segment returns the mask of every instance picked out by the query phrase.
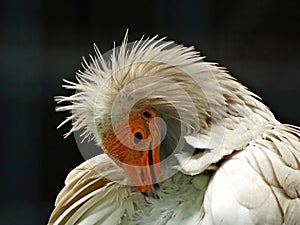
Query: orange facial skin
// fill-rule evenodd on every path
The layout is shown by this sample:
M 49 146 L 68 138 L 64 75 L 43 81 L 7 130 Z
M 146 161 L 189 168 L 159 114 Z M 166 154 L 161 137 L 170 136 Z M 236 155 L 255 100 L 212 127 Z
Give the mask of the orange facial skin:
M 140 192 L 144 193 L 153 187 L 153 185 L 161 180 L 160 163 L 160 142 L 161 140 L 160 129 L 157 118 L 156 112 L 152 109 L 148 108 L 141 111 L 134 111 L 129 114 L 129 118 L 123 118 L 116 126 L 114 131 L 113 129 L 106 131 L 103 135 L 103 143 L 102 147 L 105 153 L 109 155 L 129 176 L 134 184 L 139 190 Z

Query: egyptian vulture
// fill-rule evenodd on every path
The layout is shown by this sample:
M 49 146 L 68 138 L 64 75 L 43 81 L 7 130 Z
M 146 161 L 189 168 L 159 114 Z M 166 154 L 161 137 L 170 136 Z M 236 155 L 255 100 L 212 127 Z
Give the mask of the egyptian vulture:
M 107 224 L 166 225 L 182 224 L 195 225 L 244 224 L 300 224 L 300 128 L 292 125 L 281 124 L 259 98 L 238 82 L 223 68 L 218 67 L 215 63 L 207 63 L 193 47 L 185 47 L 157 37 L 139 40 L 130 44 L 126 35 L 122 45 L 103 55 L 95 45 L 95 56 L 83 61 L 83 69 L 77 73 L 76 82 L 65 81 L 65 88 L 74 90 L 74 95 L 57 97 L 56 102 L 61 103 L 57 111 L 71 111 L 71 115 L 63 123 L 72 121 L 72 129 L 67 135 L 81 130 L 83 139 L 93 139 L 99 147 L 99 155 L 86 161 L 70 172 L 65 181 L 65 186 L 57 197 L 54 209 L 49 220 L 48 224 Z M 101 155 L 100 148 L 105 152 Z

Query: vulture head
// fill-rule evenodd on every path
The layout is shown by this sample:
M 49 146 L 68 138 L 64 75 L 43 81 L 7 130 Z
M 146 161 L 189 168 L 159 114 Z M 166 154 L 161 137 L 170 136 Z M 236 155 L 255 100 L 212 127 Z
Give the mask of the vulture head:
M 171 176 L 176 170 L 189 175 L 195 175 L 207 170 L 212 170 L 218 166 L 226 156 L 230 155 L 233 151 L 237 151 L 256 136 L 267 122 L 273 116 L 265 106 L 257 100 L 255 96 L 228 74 L 224 69 L 203 61 L 203 57 L 191 47 L 185 47 L 163 39 L 142 39 L 133 43 L 128 43 L 126 34 L 123 44 L 102 55 L 95 45 L 96 56 L 91 56 L 89 62 L 84 59 L 83 70 L 77 73 L 76 82 L 66 81 L 65 88 L 76 90 L 74 95 L 67 97 L 56 97 L 58 103 L 69 102 L 69 104 L 58 107 L 58 111 L 70 110 L 73 114 L 62 123 L 72 120 L 72 129 L 67 135 L 75 131 L 83 129 L 82 138 L 93 139 L 114 162 L 123 169 L 134 185 L 144 194 L 155 196 L 155 190 L 163 180 Z

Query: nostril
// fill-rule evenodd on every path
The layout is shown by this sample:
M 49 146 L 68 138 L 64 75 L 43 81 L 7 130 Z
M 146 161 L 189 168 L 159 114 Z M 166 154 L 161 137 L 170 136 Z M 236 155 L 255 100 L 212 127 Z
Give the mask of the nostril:
M 134 143 L 136 144 L 140 142 L 143 138 L 143 137 L 142 133 L 138 132 L 137 131 L 134 135 Z

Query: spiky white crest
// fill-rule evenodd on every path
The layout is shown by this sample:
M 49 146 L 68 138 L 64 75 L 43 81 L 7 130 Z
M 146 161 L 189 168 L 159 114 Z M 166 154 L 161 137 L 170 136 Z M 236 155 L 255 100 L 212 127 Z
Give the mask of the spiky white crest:
M 94 138 L 100 146 L 102 133 L 107 129 L 111 129 L 118 120 L 132 109 L 136 108 L 151 107 L 157 110 L 168 125 L 171 131 L 168 135 L 168 147 L 174 147 L 178 142 L 178 136 L 183 136 L 188 143 L 196 148 L 203 148 L 211 150 L 198 158 L 179 154 L 178 158 L 184 171 L 194 174 L 208 167 L 212 162 L 216 162 L 233 151 L 239 149 L 250 139 L 256 136 L 256 124 L 275 120 L 268 108 L 258 101 L 255 96 L 233 78 L 222 68 L 217 68 L 215 64 L 203 62 L 199 52 L 194 51 L 194 48 L 175 44 L 171 41 L 164 41 L 164 38 L 156 40 L 157 36 L 152 38 L 142 39 L 133 43 L 128 43 L 128 37 L 127 32 L 121 47 L 115 47 L 110 51 L 102 55 L 94 44 L 96 55 L 90 57 L 90 62 L 83 58 L 83 71 L 79 71 L 76 76 L 77 83 L 65 80 L 67 89 L 72 89 L 77 93 L 68 97 L 56 97 L 57 103 L 70 102 L 70 105 L 57 107 L 58 111 L 70 110 L 73 114 L 60 125 L 72 120 L 72 128 L 67 135 L 84 127 L 83 138 Z M 184 129 L 178 131 L 176 121 L 179 121 Z M 243 130 L 235 129 L 236 124 L 243 124 Z M 237 140 L 224 141 L 224 137 L 231 139 L 238 136 Z M 205 161 L 199 163 L 200 159 Z
M 109 126 L 112 106 L 118 96 L 127 85 L 127 89 L 130 88 L 130 83 L 144 77 L 166 78 L 179 85 L 187 91 L 193 87 L 192 80 L 188 80 L 183 74 L 179 75 L 184 71 L 196 73 L 210 71 L 209 64 L 200 63 L 201 59 L 198 52 L 193 51 L 193 47 L 188 48 L 176 45 L 172 41 L 164 42 L 164 37 L 156 41 L 157 36 L 132 43 L 128 43 L 127 33 L 120 48 L 115 47 L 109 52 L 103 55 L 101 54 L 96 45 L 94 45 L 96 56 L 90 56 L 91 63 L 84 58 L 82 65 L 84 70 L 77 73 L 76 79 L 78 83 L 64 80 L 66 84 L 62 87 L 75 90 L 75 94 L 67 97 L 63 96 L 56 97 L 57 103 L 67 102 L 71 102 L 71 105 L 57 107 L 57 111 L 63 111 L 68 110 L 72 111 L 72 115 L 65 120 L 60 126 L 73 119 L 72 128 L 66 135 L 67 136 L 73 132 L 82 128 L 86 129 L 83 134 L 84 138 L 92 137 L 93 138 L 97 137 L 95 125 Z M 164 96 L 160 96 L 159 100 L 168 96 L 166 95 L 175 96 L 179 102 L 181 93 L 176 92 L 176 90 L 169 90 L 167 94 L 164 86 L 165 82 L 161 83 L 162 79 L 151 79 L 152 83 L 141 83 L 134 86 L 136 92 L 138 88 L 149 91 L 154 89 L 165 91 Z M 181 102 L 182 106 L 187 110 L 192 107 Z M 208 113 L 206 108 L 201 110 L 199 106 L 199 110 L 204 115 Z M 148 101 L 157 97 L 157 92 L 155 96 L 150 96 L 148 92 Z M 199 93 L 190 97 L 200 99 Z

